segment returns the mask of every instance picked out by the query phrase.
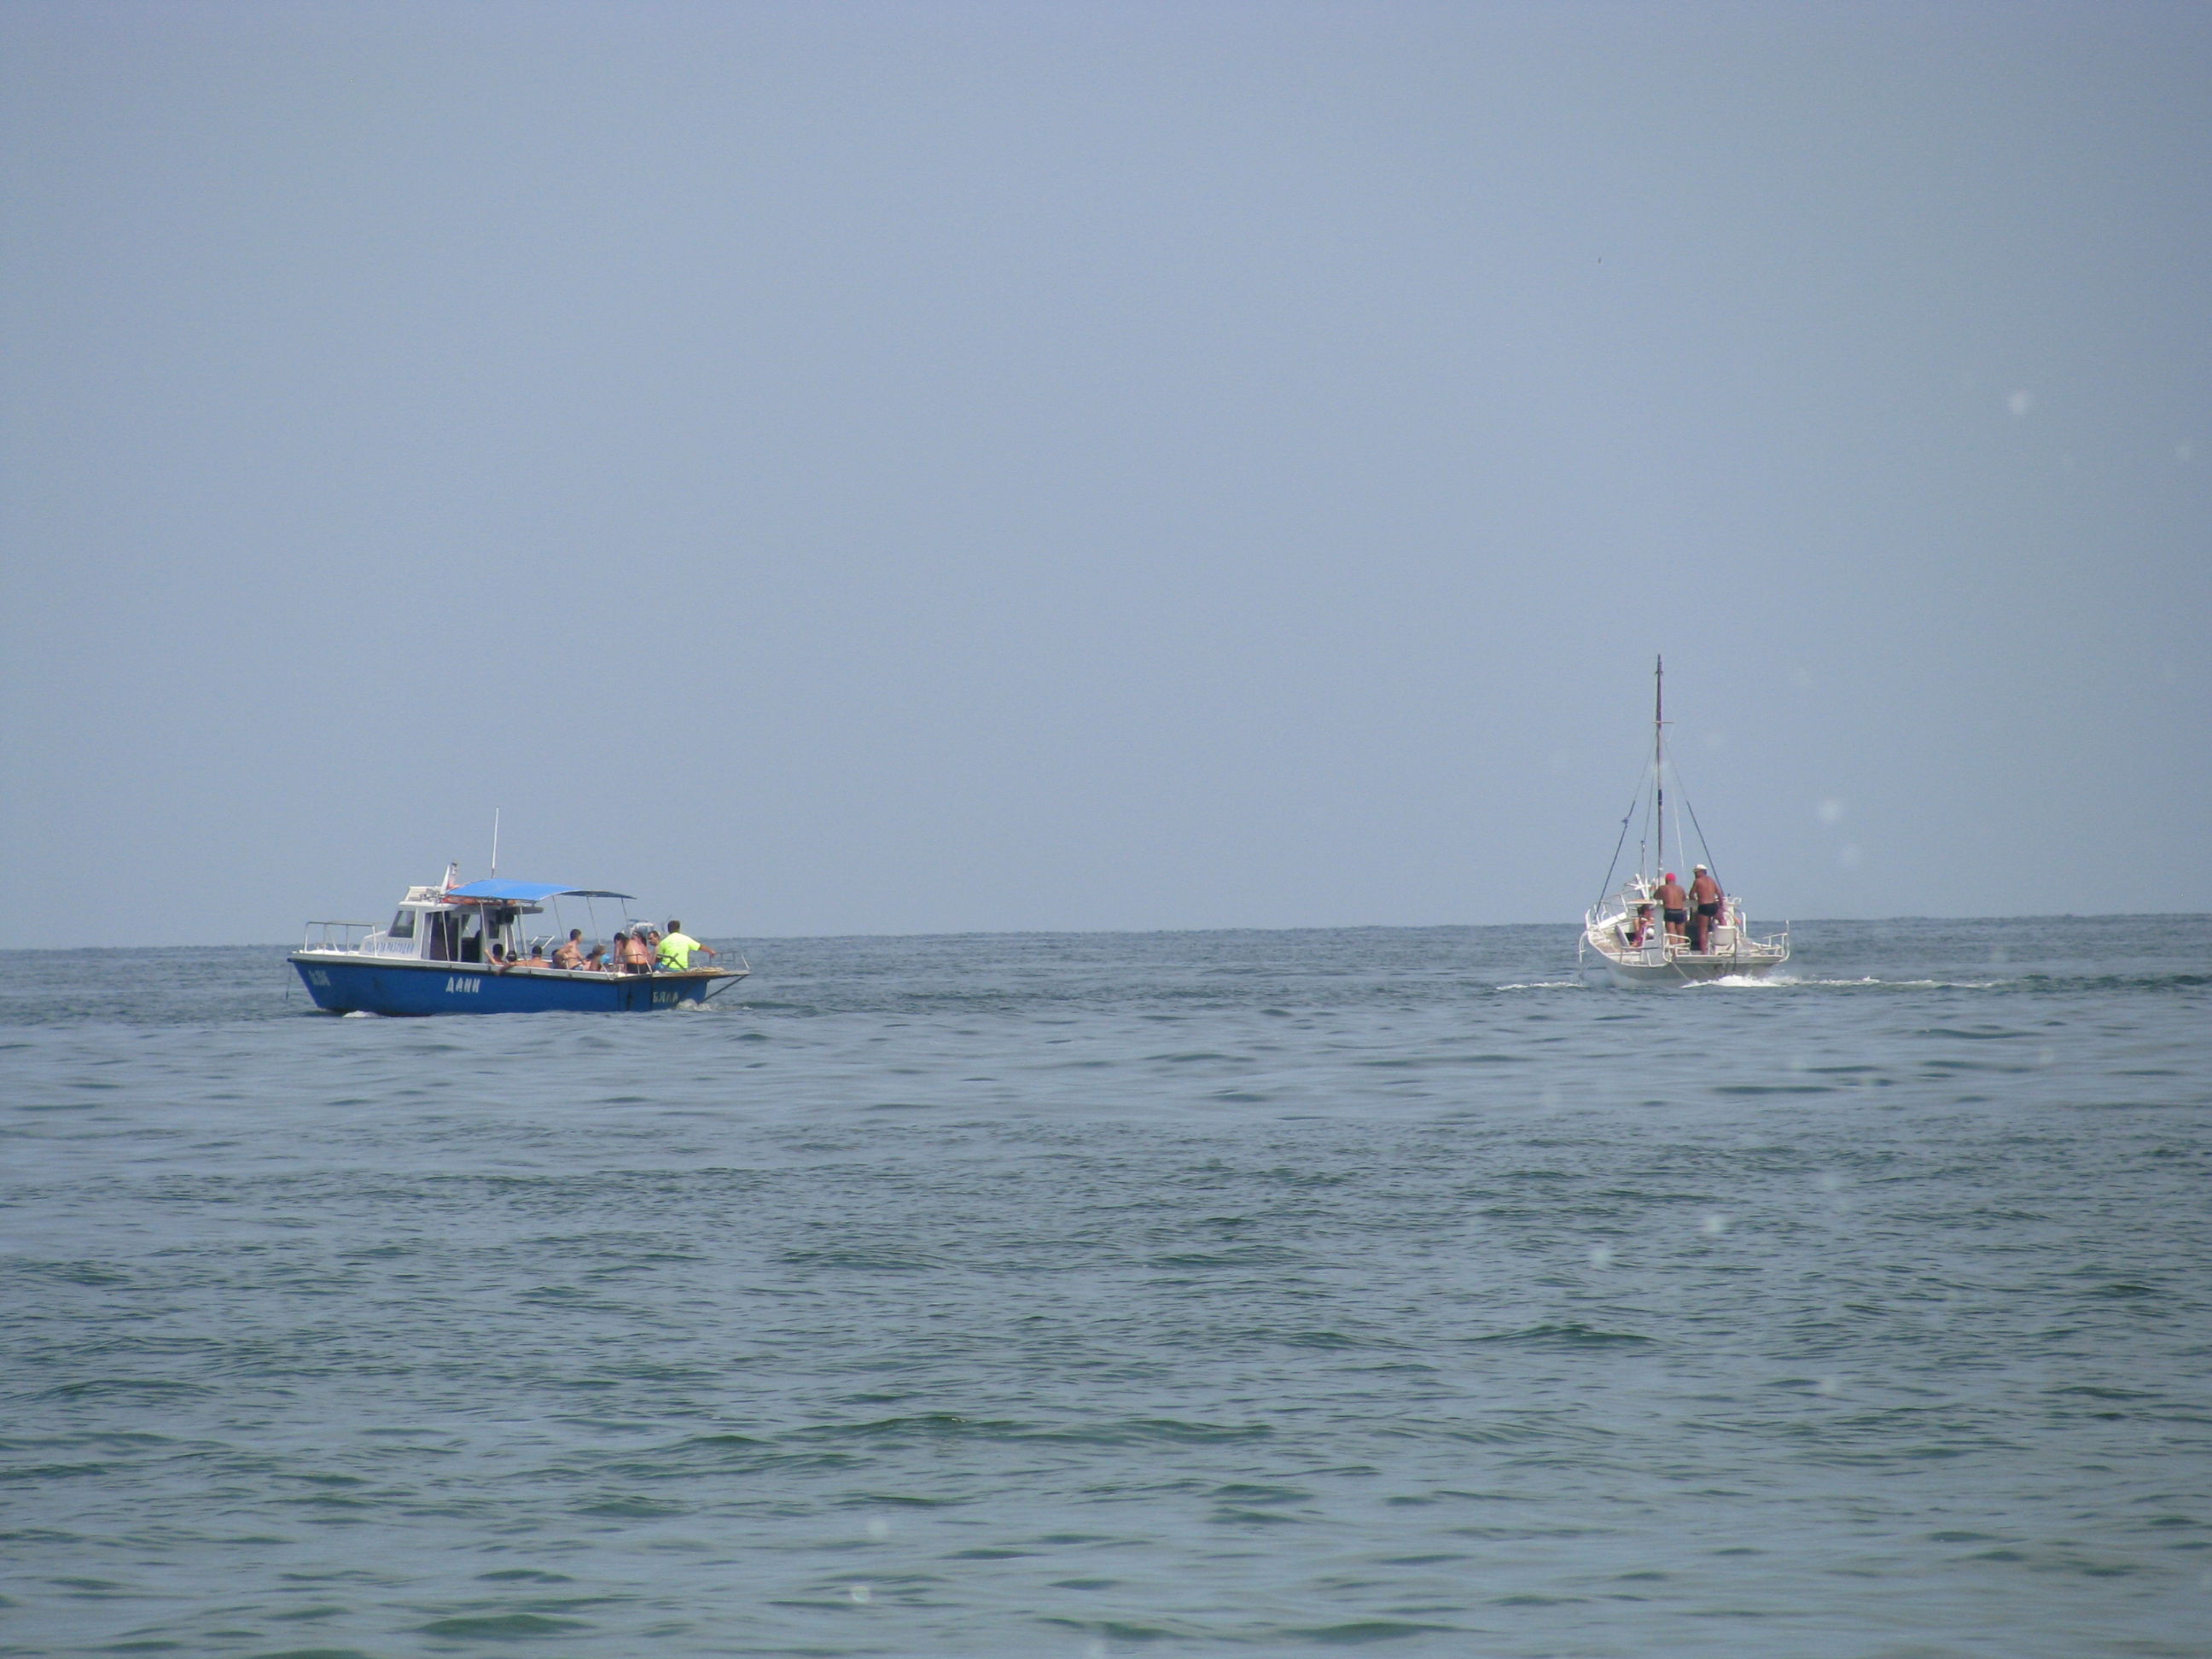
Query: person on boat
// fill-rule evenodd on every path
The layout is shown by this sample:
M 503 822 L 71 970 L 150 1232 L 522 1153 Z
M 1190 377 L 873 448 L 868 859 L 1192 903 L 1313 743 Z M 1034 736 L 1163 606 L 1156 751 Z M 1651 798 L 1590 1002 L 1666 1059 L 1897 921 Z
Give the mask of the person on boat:
M 1688 897 L 1674 872 L 1667 872 L 1662 881 L 1655 890 L 1653 896 L 1662 908 L 1669 945 L 1682 942 L 1688 919 Z
M 1647 902 L 1635 906 L 1633 913 L 1624 924 L 1624 943 L 1628 949 L 1640 949 L 1650 937 L 1652 923 L 1652 905 Z
M 494 972 L 503 973 L 512 965 L 502 945 L 495 941 L 487 949 L 485 958 L 486 963 Z
M 585 962 L 580 928 L 572 928 L 567 939 L 556 949 L 551 964 L 557 968 L 572 970 L 580 969 Z
M 617 957 L 619 971 L 629 973 L 648 973 L 652 970 L 653 958 L 645 938 L 646 930 L 641 927 L 617 935 Z
M 586 954 L 580 965 L 583 969 L 588 971 L 604 971 L 608 969 L 607 946 L 595 943 Z
M 658 942 L 659 963 L 663 971 L 684 971 L 690 968 L 693 953 L 702 951 L 711 957 L 720 955 L 717 951 L 685 934 L 679 921 L 671 919 L 666 933 Z
M 1713 930 L 1719 925 L 1723 899 L 1723 890 L 1705 864 L 1695 865 L 1688 897 L 1695 913 L 1692 924 L 1692 951 L 1702 953 L 1710 950 Z

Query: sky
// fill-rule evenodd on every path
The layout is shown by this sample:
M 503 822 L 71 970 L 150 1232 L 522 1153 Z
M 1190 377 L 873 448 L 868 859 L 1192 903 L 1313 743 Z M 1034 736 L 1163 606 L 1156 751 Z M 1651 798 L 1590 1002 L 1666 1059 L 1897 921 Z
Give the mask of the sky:
M 2212 911 L 2212 5 L 2179 4 L 788 3 L 9 3 L 0 36 L 0 945 L 285 942 L 307 918 L 384 916 L 405 884 L 484 873 L 497 810 L 503 875 L 624 888 L 705 936 L 1564 922 L 1595 899 L 1647 750 L 1653 658 L 1665 653 L 1672 743 L 1724 881 L 1764 918 Z

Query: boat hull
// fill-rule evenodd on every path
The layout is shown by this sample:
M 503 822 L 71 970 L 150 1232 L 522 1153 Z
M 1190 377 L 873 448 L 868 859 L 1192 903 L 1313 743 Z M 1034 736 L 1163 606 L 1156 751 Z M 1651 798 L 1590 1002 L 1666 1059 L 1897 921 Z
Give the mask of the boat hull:
M 1679 951 L 1660 958 L 1658 951 L 1616 956 L 1585 941 L 1580 963 L 1582 977 L 1592 986 L 1661 989 L 1726 981 L 1760 980 L 1771 976 L 1788 960 L 1788 953 L 1765 951 L 1705 954 Z
M 523 969 L 501 973 L 475 964 L 368 959 L 337 952 L 298 951 L 289 957 L 317 1006 L 332 1012 L 410 1016 L 562 1012 L 644 1012 L 701 1002 L 745 975 L 740 971 L 709 969 L 647 975 L 620 975 Z

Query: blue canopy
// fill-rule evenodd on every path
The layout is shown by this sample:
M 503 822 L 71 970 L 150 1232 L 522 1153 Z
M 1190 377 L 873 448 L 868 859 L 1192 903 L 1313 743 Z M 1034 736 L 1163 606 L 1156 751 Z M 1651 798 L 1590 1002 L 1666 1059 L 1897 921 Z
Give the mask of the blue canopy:
M 556 896 L 601 897 L 630 899 L 635 896 L 604 890 L 588 890 L 558 884 L 491 878 L 470 883 L 447 890 L 447 896 L 453 899 L 499 901 L 530 903 Z

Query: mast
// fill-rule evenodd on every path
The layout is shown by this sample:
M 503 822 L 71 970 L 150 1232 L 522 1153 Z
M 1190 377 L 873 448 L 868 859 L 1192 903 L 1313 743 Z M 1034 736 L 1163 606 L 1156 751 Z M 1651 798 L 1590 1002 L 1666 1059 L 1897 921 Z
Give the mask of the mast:
M 1655 749 L 1654 777 L 1656 792 L 1657 832 L 1657 867 L 1653 874 L 1663 878 L 1665 861 L 1665 823 L 1663 757 L 1663 658 L 1662 654 L 1655 660 Z

